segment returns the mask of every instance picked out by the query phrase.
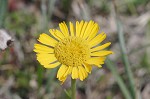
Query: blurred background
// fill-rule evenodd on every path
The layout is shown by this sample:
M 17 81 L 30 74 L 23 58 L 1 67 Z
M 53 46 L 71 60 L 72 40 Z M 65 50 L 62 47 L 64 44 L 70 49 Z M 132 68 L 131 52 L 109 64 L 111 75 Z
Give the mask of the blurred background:
M 63 21 L 67 23 L 70 21 L 74 22 L 77 20 L 93 20 L 99 24 L 101 28 L 100 32 L 103 31 L 107 34 L 107 39 L 103 43 L 108 41 L 113 42 L 109 49 L 110 49 L 115 53 L 111 55 L 101 69 L 95 68 L 94 67 L 92 72 L 86 80 L 77 82 L 77 99 L 149 99 L 150 95 L 150 27 L 150 0 L 0 0 L 0 29 L 5 29 L 14 41 L 12 45 L 6 49 L 0 52 L 0 99 L 69 99 L 70 93 L 70 78 L 62 85 L 60 83 L 56 78 L 57 69 L 45 69 L 37 62 L 35 53 L 33 51 L 33 45 L 36 43 L 40 33 L 44 32 L 47 33 L 50 28 L 58 28 L 58 24 Z M 135 91 L 131 91 L 133 87 Z

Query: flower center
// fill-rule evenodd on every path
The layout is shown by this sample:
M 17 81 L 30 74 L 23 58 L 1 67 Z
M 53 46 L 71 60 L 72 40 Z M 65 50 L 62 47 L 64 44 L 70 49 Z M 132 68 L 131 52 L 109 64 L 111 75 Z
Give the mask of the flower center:
M 65 65 L 70 66 L 81 66 L 86 60 L 90 58 L 90 49 L 87 42 L 84 40 L 80 38 L 76 37 L 70 37 L 66 38 L 62 40 L 55 46 L 54 51 L 55 56 L 58 60 L 60 62 Z

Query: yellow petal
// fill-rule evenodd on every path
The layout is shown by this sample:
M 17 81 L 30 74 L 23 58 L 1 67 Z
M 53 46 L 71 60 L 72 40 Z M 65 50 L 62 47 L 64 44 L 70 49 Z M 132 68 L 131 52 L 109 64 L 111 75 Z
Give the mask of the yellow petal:
M 60 65 L 60 63 L 58 62 L 54 62 L 56 63 L 53 63 L 49 64 L 43 66 L 46 68 L 54 68 Z
M 56 30 L 52 29 L 49 30 L 49 31 L 57 40 L 61 40 L 62 39 L 60 35 L 57 33 L 56 34 Z M 61 32 L 61 34 L 62 34 L 62 33 Z
M 68 77 L 64 77 L 61 82 L 61 85 L 64 83 L 67 78 Z
M 80 27 L 79 26 L 79 22 L 77 20 L 76 25 L 76 37 L 79 37 L 80 33 L 79 29 Z
M 65 72 L 68 70 L 68 66 L 62 64 L 59 69 L 57 73 L 57 78 L 59 78 L 60 80 L 60 78 L 64 77 Z
M 98 51 L 102 50 L 109 46 L 111 43 L 109 42 L 107 43 L 102 45 L 91 49 L 91 52 Z
M 88 75 L 88 74 L 85 69 L 86 68 L 81 67 L 83 66 L 78 66 L 79 69 L 82 74 L 83 77 L 83 81 Z M 81 79 L 80 78 L 80 80 L 81 80 Z
M 60 81 L 61 81 L 61 85 L 64 83 L 67 78 L 67 76 L 63 77 L 65 76 L 62 77 L 57 79 Z
M 70 66 L 69 73 L 70 75 L 72 72 L 72 68 L 74 67 Z
M 87 64 L 95 65 L 99 67 L 101 67 L 100 64 L 103 64 L 106 58 L 104 57 L 93 57 L 86 61 Z
M 83 19 L 79 24 L 78 20 L 76 23 L 76 36 L 79 37 L 81 36 L 81 33 L 84 23 Z
M 83 28 L 84 23 L 83 19 L 79 24 L 79 34 L 80 32 L 79 37 L 82 35 L 81 32 Z
M 62 32 L 61 32 L 58 30 L 56 30 L 55 34 L 60 38 L 62 39 L 65 38 L 65 37 Z
M 43 54 L 37 54 L 37 60 L 43 65 L 47 65 L 47 64 L 55 62 L 57 60 L 55 56 L 53 55 L 55 54 L 45 54 L 41 53 Z
M 60 23 L 59 25 L 61 32 L 65 35 L 63 36 L 68 37 L 69 35 L 68 29 L 66 24 L 64 23 Z
M 72 36 L 76 35 L 73 33 L 75 33 L 74 26 L 72 22 L 69 22 L 70 28 L 71 37 Z
M 60 81 L 64 82 L 65 79 L 66 81 L 67 76 L 59 78 Z
M 68 68 L 64 75 L 62 76 L 66 76 L 71 73 L 72 69 L 72 66 L 68 66 Z
M 82 82 L 83 81 L 84 75 L 81 71 L 80 67 L 82 66 L 78 66 L 79 72 L 79 78 Z
M 96 46 L 96 45 L 101 43 L 106 37 L 106 34 L 105 33 L 101 33 L 98 35 L 90 41 L 89 42 L 90 47 L 92 47 Z
M 92 68 L 93 67 L 88 64 L 84 63 L 83 66 L 84 64 L 85 70 L 89 73 L 91 73 Z
M 85 39 L 88 37 L 91 32 L 92 28 L 93 30 L 94 25 L 94 21 L 90 21 L 87 26 L 85 30 L 84 34 L 82 38 Z
M 99 30 L 99 26 L 96 22 L 93 26 L 93 27 L 90 33 L 89 34 L 89 35 L 87 39 L 88 41 L 89 39 L 89 41 L 95 37 Z
M 88 74 L 84 68 L 82 72 L 84 73 L 84 78 L 83 79 L 87 78 Z
M 88 22 L 84 22 L 81 32 L 81 33 L 80 37 L 84 38 L 83 37 L 85 33 L 86 27 L 87 29 Z
M 77 67 L 73 67 L 72 70 L 72 79 L 77 79 L 78 77 L 78 75 L 79 71 Z
M 92 51 L 91 56 L 104 56 L 114 53 L 111 51 L 99 51 L 97 52 L 93 52 Z
M 38 41 L 42 43 L 47 45 L 52 46 L 54 47 L 57 43 L 57 41 L 48 35 L 44 33 L 42 33 L 39 38 Z
M 54 49 L 41 44 L 35 44 L 34 47 L 35 48 L 34 51 L 38 53 L 54 53 Z
M 63 22 L 63 24 L 65 28 L 66 33 L 69 35 L 69 31 L 67 26 L 65 22 Z

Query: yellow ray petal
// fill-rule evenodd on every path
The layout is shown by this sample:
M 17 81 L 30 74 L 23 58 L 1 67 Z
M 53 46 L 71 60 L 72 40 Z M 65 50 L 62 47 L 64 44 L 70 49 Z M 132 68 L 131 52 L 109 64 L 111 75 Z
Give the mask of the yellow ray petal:
M 69 35 L 68 29 L 66 24 L 63 22 L 64 23 L 60 23 L 59 26 L 61 31 L 64 35 L 66 37 L 70 36 Z
M 56 34 L 54 29 L 49 29 L 50 34 L 56 38 L 57 40 L 61 40 L 60 39 Z
M 57 41 L 48 35 L 44 33 L 42 33 L 39 38 L 38 41 L 42 43 L 47 45 L 52 46 L 54 47 L 57 43 Z
M 72 72 L 72 66 L 68 66 L 68 68 L 64 75 L 62 76 L 66 76 Z
M 79 37 L 81 36 L 81 33 L 84 23 L 83 19 L 79 24 L 78 20 L 76 23 L 76 36 Z
M 88 75 L 88 74 L 85 69 L 85 68 L 82 67 L 84 66 L 78 66 L 78 67 L 80 71 L 81 73 L 82 71 L 83 81 Z
M 88 24 L 88 22 L 84 22 L 81 32 L 80 38 L 81 37 L 83 37 Z
M 90 41 L 89 42 L 90 47 L 92 47 L 96 46 L 96 45 L 101 43 L 106 37 L 106 34 L 105 33 L 101 33 L 98 35 Z
M 89 36 L 90 30 L 93 28 L 92 25 L 94 23 L 91 19 L 87 24 L 85 29 L 83 29 L 85 30 L 81 32 L 84 33 L 80 36 L 84 39 L 88 36 Z
M 35 48 L 34 51 L 38 53 L 54 53 L 54 49 L 41 44 L 35 44 L 34 47 Z
M 55 62 L 57 60 L 55 56 L 53 55 L 55 54 L 45 54 L 41 53 L 43 54 L 37 54 L 37 60 L 43 65 L 47 65 L 47 64 Z
M 93 52 L 92 51 L 91 56 L 104 56 L 114 53 L 111 51 L 99 51 L 97 52 Z
M 80 27 L 79 28 L 79 23 L 80 22 L 76 21 L 76 37 L 79 37 L 80 33 L 79 29 Z
M 84 21 L 82 20 L 79 24 L 79 37 L 81 37 L 82 33 L 81 35 L 82 28 L 83 30 Z
M 79 78 L 82 82 L 83 81 L 84 75 L 82 72 L 80 68 L 82 66 L 78 66 L 79 72 Z
M 89 41 L 94 38 L 97 34 L 99 30 L 99 26 L 96 22 L 93 26 L 92 30 L 91 31 L 88 36 L 87 40 L 89 40 Z
M 65 72 L 68 70 L 68 66 L 62 64 L 59 69 L 57 73 L 57 78 L 62 79 L 60 78 L 64 77 Z
M 65 22 L 63 22 L 63 25 L 68 36 L 69 36 L 69 31 L 67 26 Z
M 93 67 L 88 64 L 84 63 L 83 66 L 84 64 L 85 70 L 89 73 L 91 73 L 92 68 Z
M 94 21 L 90 21 L 87 26 L 85 30 L 84 34 L 82 38 L 85 39 L 88 37 L 91 32 L 92 28 L 93 30 L 94 25 Z
M 73 67 L 72 70 L 72 79 L 76 79 L 80 76 L 78 76 L 79 71 L 77 67 Z
M 55 32 L 58 37 L 62 39 L 66 37 L 63 35 L 63 33 L 56 29 L 56 32 Z
M 53 63 L 49 64 L 43 66 L 46 68 L 54 68 L 60 65 L 60 63 L 58 62 L 54 62 L 56 63 Z
M 103 64 L 106 58 L 104 57 L 93 57 L 86 61 L 87 64 L 95 65 L 99 67 L 101 67 L 100 64 Z
M 84 68 L 82 72 L 84 73 L 84 78 L 83 79 L 87 78 L 88 74 Z
M 63 34 L 60 32 L 59 34 L 57 29 L 57 31 L 54 29 L 50 29 L 49 31 L 56 39 L 60 41 L 61 40 L 64 38 Z
M 70 66 L 69 74 L 73 73 L 72 72 L 72 68 L 74 67 Z
M 59 77 L 59 81 L 61 81 L 61 86 L 67 78 L 67 76 L 64 77 L 60 78 Z
M 91 48 L 91 52 L 98 51 L 102 50 L 108 47 L 111 43 L 112 42 L 108 42 L 108 43 L 102 45 L 94 48 Z
M 75 31 L 74 26 L 72 22 L 69 22 L 70 28 L 70 30 L 71 36 L 75 36 L 75 33 L 74 35 Z

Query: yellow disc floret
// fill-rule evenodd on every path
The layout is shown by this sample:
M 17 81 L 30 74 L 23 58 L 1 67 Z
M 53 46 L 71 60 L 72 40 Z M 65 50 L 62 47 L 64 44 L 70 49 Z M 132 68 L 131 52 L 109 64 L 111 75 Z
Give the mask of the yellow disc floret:
M 62 40 L 59 42 L 58 43 L 55 47 L 54 50 L 55 57 L 57 58 L 59 62 L 66 65 L 67 66 L 82 66 L 83 63 L 90 58 L 90 48 L 88 46 L 88 42 L 87 44 L 86 40 L 84 40 L 78 37 L 70 37 L 66 38 Z

